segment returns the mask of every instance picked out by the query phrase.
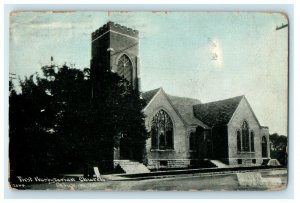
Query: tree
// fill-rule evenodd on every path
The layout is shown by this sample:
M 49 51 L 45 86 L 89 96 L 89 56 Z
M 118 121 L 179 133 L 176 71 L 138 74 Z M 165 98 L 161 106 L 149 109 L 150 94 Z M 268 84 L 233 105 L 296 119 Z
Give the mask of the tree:
M 131 149 L 132 159 L 142 162 L 147 164 L 146 155 L 146 141 L 149 137 L 149 133 L 147 133 L 145 125 L 145 117 L 142 111 L 146 104 L 144 100 L 140 98 L 140 93 L 136 90 L 131 90 L 130 94 L 126 95 L 125 100 L 122 111 L 123 113 L 122 129 L 123 139 L 127 140 L 128 149 Z
M 50 144 L 49 139 L 50 139 L 48 130 L 51 129 L 53 118 L 53 114 L 47 111 L 44 113 L 45 109 L 51 109 L 48 96 L 39 84 L 38 84 L 33 80 L 39 80 L 39 77 L 33 75 L 20 81 L 21 91 L 23 93 L 17 94 L 15 90 L 11 90 L 9 101 L 9 139 L 9 152 L 11 172 L 21 175 L 31 175 L 37 172 L 41 174 L 45 173 L 48 166 L 50 156 L 47 153 Z
M 287 136 L 281 135 L 279 135 L 276 133 L 270 135 L 271 148 L 270 153 L 271 151 L 271 158 L 274 158 L 278 160 L 282 165 L 286 166 L 287 164 Z
M 11 170 L 19 175 L 23 174 L 34 175 L 40 174 L 45 175 L 68 172 L 82 169 L 86 163 L 95 164 L 101 164 L 100 170 L 111 170 L 112 164 L 104 161 L 113 160 L 114 147 L 118 147 L 121 136 L 127 139 L 128 149 L 132 149 L 133 158 L 140 161 L 145 161 L 145 144 L 148 137 L 144 122 L 144 116 L 142 112 L 145 102 L 141 99 L 137 90 L 132 90 L 131 85 L 116 74 L 103 68 L 99 63 L 92 63 L 91 69 L 78 70 L 64 65 L 60 67 L 52 65 L 42 67 L 43 75 L 34 74 L 24 80 L 20 80 L 21 92 L 17 94 L 11 85 L 10 94 L 10 108 L 9 112 L 10 118 L 10 154 Z
M 56 160 L 59 164 L 62 172 L 68 171 L 75 168 L 79 168 L 85 161 L 87 154 L 86 150 L 88 150 L 90 140 L 88 132 L 90 105 L 90 89 L 91 87 L 89 79 L 89 71 L 86 69 L 82 71 L 77 69 L 64 66 L 60 67 L 50 66 L 44 66 L 42 69 L 45 77 L 40 80 L 40 84 L 51 98 L 51 105 L 54 109 L 53 113 L 55 122 L 53 126 L 53 131 L 56 138 L 55 140 L 60 143 L 54 148 Z
M 101 62 L 94 59 L 92 62 L 91 71 L 93 90 L 93 94 L 92 105 L 94 114 L 93 118 L 102 124 L 102 128 L 93 133 L 103 138 L 103 141 L 108 142 L 103 146 L 106 146 L 102 153 L 111 160 L 113 155 L 114 148 L 120 147 L 120 140 L 125 141 L 127 148 L 131 154 L 131 158 L 143 162 L 145 162 L 146 153 L 145 155 L 146 140 L 149 136 L 145 127 L 145 117 L 142 111 L 145 106 L 145 101 L 140 98 L 140 94 L 138 90 L 133 90 L 131 84 L 124 79 L 120 78 L 117 74 L 109 70 L 108 67 L 104 67 Z M 93 125 L 95 128 L 97 125 Z

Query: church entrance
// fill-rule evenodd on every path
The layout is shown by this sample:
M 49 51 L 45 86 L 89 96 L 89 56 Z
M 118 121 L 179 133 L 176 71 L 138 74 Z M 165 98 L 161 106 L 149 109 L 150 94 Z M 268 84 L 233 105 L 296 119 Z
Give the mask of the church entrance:
M 123 160 L 131 160 L 132 158 L 132 153 L 129 146 L 131 145 L 128 144 L 128 140 L 125 138 L 121 138 L 120 141 L 120 159 Z
M 212 145 L 211 132 L 199 126 L 198 128 L 197 126 L 196 133 L 197 157 L 202 159 L 205 158 L 212 158 Z

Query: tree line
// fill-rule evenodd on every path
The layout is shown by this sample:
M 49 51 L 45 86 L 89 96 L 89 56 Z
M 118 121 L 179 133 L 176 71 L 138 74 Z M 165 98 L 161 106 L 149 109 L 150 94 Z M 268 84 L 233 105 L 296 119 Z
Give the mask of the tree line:
M 287 166 L 288 162 L 288 151 L 287 147 L 288 145 L 288 140 L 287 136 L 281 135 L 280 135 L 277 133 L 273 133 L 272 135 L 271 133 L 269 137 L 271 145 L 270 148 L 270 153 L 271 158 L 277 159 L 280 163 L 281 165 L 286 166 Z

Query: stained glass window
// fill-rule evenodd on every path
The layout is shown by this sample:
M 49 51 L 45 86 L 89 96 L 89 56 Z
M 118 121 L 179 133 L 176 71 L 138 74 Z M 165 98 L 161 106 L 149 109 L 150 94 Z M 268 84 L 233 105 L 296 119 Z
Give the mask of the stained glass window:
M 242 150 L 248 152 L 249 152 L 250 149 L 249 144 L 249 127 L 247 122 L 245 121 L 244 120 L 242 127 Z
M 254 152 L 255 151 L 254 144 L 254 133 L 252 130 L 250 134 L 251 146 L 251 152 Z
M 240 152 L 241 152 L 241 134 L 239 130 L 237 132 L 237 151 Z
M 153 117 L 152 122 L 151 131 L 152 145 L 152 149 L 173 149 L 173 125 L 172 121 L 170 117 L 164 110 L 161 110 Z

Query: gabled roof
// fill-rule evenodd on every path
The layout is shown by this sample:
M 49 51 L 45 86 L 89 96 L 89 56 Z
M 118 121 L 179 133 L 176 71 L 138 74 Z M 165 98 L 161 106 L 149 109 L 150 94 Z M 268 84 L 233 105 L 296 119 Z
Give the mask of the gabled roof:
M 164 93 L 176 112 L 178 113 L 181 118 L 186 124 L 191 125 L 199 125 L 203 127 L 204 128 L 210 128 L 202 122 L 196 118 L 194 116 L 193 110 L 193 106 L 197 104 L 201 104 L 201 102 L 197 99 L 189 98 L 185 97 L 181 97 L 169 95 L 164 92 L 162 88 L 158 88 L 158 89 L 151 90 L 143 93 L 142 94 L 143 99 L 147 102 L 147 107 L 149 103 L 159 91 L 160 89 Z
M 142 93 L 142 97 L 145 101 L 147 105 L 156 94 L 160 89 L 161 88 L 159 88 L 145 92 Z
M 212 102 L 201 104 L 195 105 L 193 109 L 195 117 L 211 127 L 216 126 L 218 126 L 227 125 L 232 117 L 238 106 L 240 102 L 244 96 L 237 96 L 239 97 L 235 97 L 223 100 Z
M 192 125 L 199 125 L 206 129 L 208 126 L 206 125 L 194 116 L 193 110 L 193 106 L 198 104 L 202 104 L 200 100 L 191 98 L 174 96 L 168 95 L 173 105 L 177 110 L 187 124 Z

